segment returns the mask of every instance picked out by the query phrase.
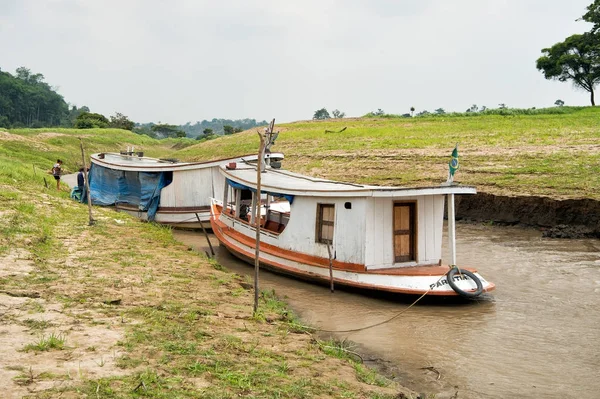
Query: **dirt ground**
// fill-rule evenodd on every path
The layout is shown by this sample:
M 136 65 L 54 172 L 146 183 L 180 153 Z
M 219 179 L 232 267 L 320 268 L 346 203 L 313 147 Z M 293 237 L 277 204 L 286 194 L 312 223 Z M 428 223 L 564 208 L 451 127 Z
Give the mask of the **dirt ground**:
M 73 203 L 57 204 L 60 198 L 36 202 L 39 216 L 64 206 L 63 220 L 52 230 L 58 233 L 50 239 L 27 234 L 11 239 L 9 250 L 0 254 L 0 388 L 3 398 L 161 397 L 169 392 L 178 397 L 256 397 L 383 398 L 410 397 L 411 391 L 381 377 L 363 365 L 327 353 L 327 346 L 309 333 L 290 324 L 291 316 L 281 303 L 267 293 L 261 300 L 261 311 L 258 317 L 252 315 L 253 292 L 248 287 L 248 282 L 172 239 L 171 230 L 146 224 L 109 210 L 94 208 L 95 226 L 87 226 L 87 207 Z M 50 252 L 44 253 L 37 244 L 44 239 L 50 240 Z M 6 222 L 14 212 L 7 210 L 0 215 L 0 224 Z

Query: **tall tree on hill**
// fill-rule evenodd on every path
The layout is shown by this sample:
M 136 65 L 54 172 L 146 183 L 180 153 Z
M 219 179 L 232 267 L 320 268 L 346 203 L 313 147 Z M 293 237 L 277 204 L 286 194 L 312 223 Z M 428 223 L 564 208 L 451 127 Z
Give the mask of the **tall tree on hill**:
M 135 125 L 136 124 L 132 121 L 126 116 L 120 113 L 116 112 L 115 115 L 110 117 L 109 127 L 110 125 L 110 127 L 122 129 L 132 131 Z
M 329 113 L 326 109 L 327 108 L 323 108 L 316 111 L 315 112 L 313 116 L 314 121 L 315 120 L 319 120 L 330 119 L 331 117 Z
M 591 31 L 586 33 L 573 35 L 549 48 L 542 49 L 542 57 L 538 58 L 536 65 L 537 69 L 543 72 L 546 79 L 558 80 L 562 82 L 571 81 L 575 87 L 581 88 L 590 93 L 591 106 L 595 106 L 594 90 L 596 85 L 600 82 L 600 31 L 600 0 L 596 0 L 587 8 L 588 12 L 582 16 L 582 20 L 593 24 Z
M 592 28 L 591 33 L 596 33 L 600 28 L 600 0 L 594 0 L 592 4 L 587 7 L 587 11 L 580 19 L 593 24 Z
M 74 127 L 78 129 L 103 128 L 108 127 L 109 123 L 108 119 L 103 115 L 98 113 L 84 112 L 77 116 Z

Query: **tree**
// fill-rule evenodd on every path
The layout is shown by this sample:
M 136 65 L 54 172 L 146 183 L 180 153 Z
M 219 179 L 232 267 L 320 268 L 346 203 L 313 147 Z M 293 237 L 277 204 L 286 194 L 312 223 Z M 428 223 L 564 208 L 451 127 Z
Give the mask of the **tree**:
M 115 115 L 110 117 L 109 127 L 116 128 L 132 131 L 134 126 L 135 126 L 135 123 L 128 119 L 128 117 L 120 113 L 116 112 Z
M 315 120 L 319 120 L 330 119 L 331 117 L 329 113 L 326 109 L 327 108 L 323 108 L 316 111 L 315 112 L 313 116 L 314 121 Z
M 412 117 L 415 110 L 415 107 L 413 106 L 411 106 L 410 111 L 410 116 Z
M 600 82 L 600 33 L 585 33 L 570 36 L 563 42 L 557 43 L 551 47 L 542 50 L 543 56 L 538 59 L 536 65 L 537 69 L 543 72 L 546 79 L 551 79 L 563 82 L 567 81 L 571 81 L 574 86 L 581 88 L 590 93 L 591 106 L 595 106 L 594 90 L 595 86 Z
M 439 108 L 435 110 L 435 113 L 439 115 L 441 115 L 445 114 L 445 110 L 443 108 Z
M 212 135 L 213 133 L 213 129 L 209 128 L 205 128 L 203 131 L 203 133 L 205 136 Z M 199 135 L 198 137 L 200 137 Z
M 499 103 L 501 104 L 497 104 L 499 105 L 499 109 L 506 109 L 507 107 L 505 103 Z
M 560 99 L 557 99 L 554 104 L 555 105 L 559 107 L 565 106 L 564 105 L 564 101 Z
M 108 127 L 109 122 L 107 118 L 101 114 L 97 113 L 86 112 L 82 112 L 82 113 L 78 115 L 75 122 L 74 127 L 78 129 L 100 128 L 104 128 Z
M 381 116 L 385 115 L 385 113 L 380 107 L 377 111 L 373 112 L 370 113 L 374 116 Z
M 336 109 L 332 111 L 332 114 L 334 118 L 343 118 L 345 117 L 345 113 L 340 111 L 337 109 Z
M 187 137 L 184 131 L 180 130 L 177 126 L 165 124 L 160 124 L 160 123 L 152 126 L 151 129 L 156 135 L 157 138 L 178 137 Z
M 600 0 L 594 0 L 592 4 L 587 7 L 588 12 L 581 17 L 580 19 L 593 24 L 591 31 L 594 35 L 600 28 Z
M 542 49 L 542 56 L 536 62 L 537 69 L 543 72 L 546 79 L 551 79 L 563 82 L 571 81 L 575 87 L 581 88 L 590 93 L 591 106 L 595 106 L 594 89 L 600 80 L 600 0 L 594 0 L 587 8 L 587 12 L 579 19 L 593 24 L 592 29 L 588 32 L 571 36 L 549 48 Z
M 230 135 L 234 133 L 234 128 L 232 126 L 228 125 L 224 125 L 223 128 L 225 136 L 226 135 Z

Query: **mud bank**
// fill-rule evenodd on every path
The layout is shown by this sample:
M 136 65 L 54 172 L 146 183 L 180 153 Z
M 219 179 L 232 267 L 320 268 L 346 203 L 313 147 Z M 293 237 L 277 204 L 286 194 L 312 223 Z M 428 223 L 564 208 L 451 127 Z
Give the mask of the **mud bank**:
M 564 238 L 600 238 L 600 201 L 588 199 L 579 199 L 557 200 L 548 197 L 528 196 L 498 196 L 485 193 L 479 193 L 472 196 L 456 196 L 456 216 L 457 220 L 488 222 L 507 225 L 521 225 L 535 227 L 541 230 L 543 235 L 547 237 Z

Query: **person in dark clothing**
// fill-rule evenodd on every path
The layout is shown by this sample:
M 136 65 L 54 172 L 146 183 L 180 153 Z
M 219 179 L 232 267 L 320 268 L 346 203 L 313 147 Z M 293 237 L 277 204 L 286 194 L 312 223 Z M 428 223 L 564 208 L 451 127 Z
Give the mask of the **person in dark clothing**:
M 85 186 L 84 168 L 83 167 L 79 169 L 79 172 L 77 176 L 77 184 L 82 193 Z
M 83 202 L 85 197 L 85 182 L 84 169 L 83 167 L 79 169 L 79 171 L 77 175 L 77 186 L 72 188 L 71 194 L 71 198 L 78 201 Z

